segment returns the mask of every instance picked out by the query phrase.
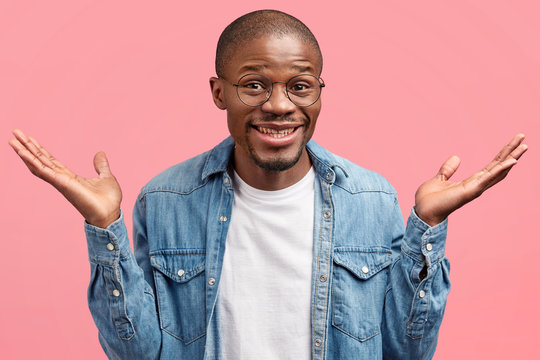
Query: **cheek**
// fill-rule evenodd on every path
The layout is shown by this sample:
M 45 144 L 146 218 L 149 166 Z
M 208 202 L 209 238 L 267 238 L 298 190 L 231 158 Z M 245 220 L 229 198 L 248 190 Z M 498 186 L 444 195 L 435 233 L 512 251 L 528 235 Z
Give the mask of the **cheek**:
M 310 130 L 309 128 L 310 133 L 313 133 L 314 130 L 317 122 L 321 107 L 319 102 L 318 104 L 312 105 L 315 106 L 317 105 L 318 106 L 313 108 L 306 114 L 310 120 Z
M 231 135 L 234 137 L 238 135 L 238 122 L 235 120 L 233 120 L 237 117 L 233 116 L 235 115 L 228 112 L 227 117 L 227 123 L 228 129 Z
M 232 106 L 227 109 L 227 122 L 229 131 L 233 137 L 245 135 L 246 131 L 246 124 L 250 117 L 249 112 L 244 110 L 238 109 Z
M 235 87 L 234 87 L 229 86 L 224 89 L 223 94 L 223 99 L 227 112 L 232 114 L 236 114 L 242 111 L 243 109 L 241 105 L 243 105 L 238 98 Z

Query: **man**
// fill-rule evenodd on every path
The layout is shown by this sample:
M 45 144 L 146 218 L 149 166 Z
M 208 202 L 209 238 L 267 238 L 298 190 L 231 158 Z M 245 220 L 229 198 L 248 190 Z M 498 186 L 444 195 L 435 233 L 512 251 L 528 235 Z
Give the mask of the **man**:
M 102 152 L 93 159 L 98 178 L 87 179 L 77 176 L 49 154 L 37 141 L 16 130 L 10 144 L 34 174 L 55 186 L 84 216 L 92 273 L 89 291 L 89 305 L 98 329 L 101 343 L 110 359 L 429 359 L 433 355 L 449 289 L 448 262 L 444 256 L 447 216 L 504 178 L 527 148 L 521 134 L 514 137 L 485 168 L 460 183 L 448 181 L 459 165 L 458 157 L 447 159 L 435 177 L 421 185 L 416 194 L 416 203 L 405 230 L 394 189 L 382 177 L 332 154 L 310 140 L 321 108 L 322 56 L 317 41 L 307 27 L 297 19 L 278 11 L 256 11 L 234 21 L 221 33 L 216 56 L 216 76 L 209 79 L 213 98 L 217 107 L 226 111 L 230 137 L 210 151 L 164 171 L 143 188 L 134 209 L 134 236 L 135 256 L 131 252 L 120 208 L 121 191 Z

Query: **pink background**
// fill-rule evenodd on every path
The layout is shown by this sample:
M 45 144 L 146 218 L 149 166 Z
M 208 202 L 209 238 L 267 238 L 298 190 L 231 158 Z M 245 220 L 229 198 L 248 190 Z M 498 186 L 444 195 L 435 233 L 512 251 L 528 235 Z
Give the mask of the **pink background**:
M 536 257 L 540 250 L 538 231 L 534 229 L 539 213 L 540 26 L 538 1 L 381 1 L 321 2 L 288 0 L 257 3 L 258 8 L 278 8 L 301 18 L 316 34 L 325 57 L 323 107 L 314 139 L 331 150 L 384 175 L 397 187 L 404 215 L 409 213 L 417 186 L 435 174 L 443 160 L 455 153 L 464 159 L 456 178 L 460 179 L 483 167 L 516 132 L 525 132 L 530 150 L 505 181 L 451 217 L 447 250 L 452 266 L 451 278 L 453 285 L 435 359 L 478 359 L 539 358 L 538 335 L 540 331 L 540 272 Z M 85 300 L 89 269 L 81 217 L 54 189 L 32 176 L 7 144 L 11 129 L 18 127 L 41 140 L 63 162 L 81 175 L 93 176 L 92 155 L 99 150 L 105 150 L 124 193 L 123 207 L 131 229 L 131 210 L 140 187 L 160 170 L 210 148 L 227 135 L 225 116 L 212 103 L 207 79 L 212 76 L 215 45 L 222 29 L 237 16 L 256 8 L 245 1 L 206 2 L 156 1 L 4 1 L 0 2 L 0 131 L 5 142 L 0 152 L 2 167 L 0 217 L 2 230 L 0 272 L 0 357 L 7 359 L 105 359 Z

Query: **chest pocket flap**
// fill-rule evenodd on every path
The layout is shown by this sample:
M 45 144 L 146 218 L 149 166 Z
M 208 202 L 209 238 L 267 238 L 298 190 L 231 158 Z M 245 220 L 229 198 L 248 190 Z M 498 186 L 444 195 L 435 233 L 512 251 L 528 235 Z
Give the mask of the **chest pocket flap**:
M 163 331 L 187 344 L 191 343 L 205 334 L 205 279 L 204 275 L 205 263 L 205 249 L 172 249 L 158 251 L 150 253 L 150 261 L 153 268 L 159 314 L 160 325 Z
M 188 249 L 181 249 L 183 250 L 165 251 L 161 251 L 157 254 L 151 255 L 151 265 L 171 279 L 180 283 L 187 282 L 202 272 L 205 266 L 205 254 L 204 250 Z
M 392 260 L 391 257 L 392 253 L 389 249 L 382 247 L 339 247 L 334 249 L 334 262 L 338 265 L 344 267 L 354 274 L 358 278 L 362 280 L 366 280 L 390 264 Z

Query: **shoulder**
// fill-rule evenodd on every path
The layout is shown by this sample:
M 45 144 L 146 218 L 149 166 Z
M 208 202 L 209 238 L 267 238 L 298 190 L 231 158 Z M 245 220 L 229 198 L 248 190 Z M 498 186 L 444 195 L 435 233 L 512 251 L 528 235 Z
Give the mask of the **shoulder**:
M 211 175 L 219 172 L 226 171 L 226 169 L 232 149 L 232 141 L 228 138 L 212 149 L 168 168 L 157 175 L 148 182 L 141 190 L 139 197 L 143 197 L 147 194 L 153 192 L 173 192 L 183 194 L 189 193 L 207 183 Z
M 163 191 L 180 192 L 178 193 L 188 192 L 201 183 L 201 177 L 202 169 L 209 152 L 205 152 L 192 158 L 170 167 L 160 173 L 150 180 L 141 190 L 141 195 L 144 195 L 150 192 Z
M 308 150 L 313 160 L 318 163 L 318 167 L 326 166 L 332 169 L 335 174 L 334 186 L 335 185 L 350 193 L 373 192 L 377 192 L 386 193 L 394 196 L 396 192 L 394 188 L 386 178 L 374 171 L 365 168 L 354 163 L 347 159 L 332 153 L 315 142 L 311 140 L 308 144 Z

